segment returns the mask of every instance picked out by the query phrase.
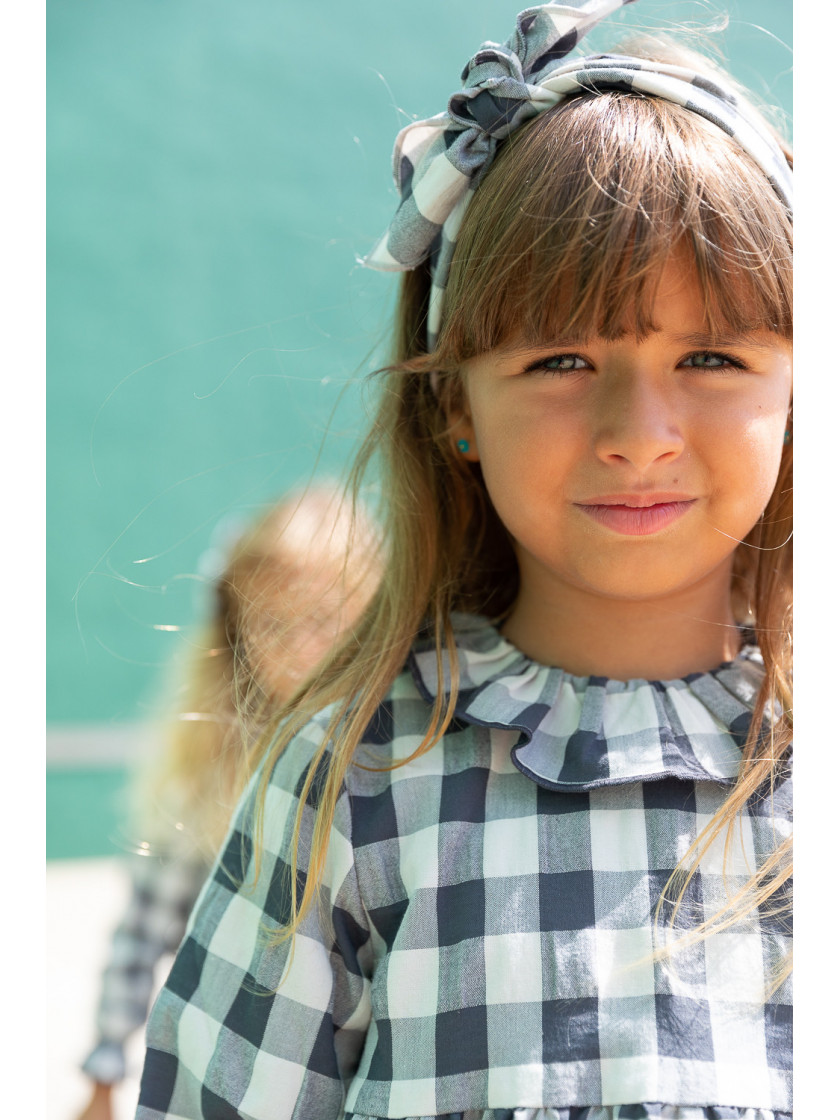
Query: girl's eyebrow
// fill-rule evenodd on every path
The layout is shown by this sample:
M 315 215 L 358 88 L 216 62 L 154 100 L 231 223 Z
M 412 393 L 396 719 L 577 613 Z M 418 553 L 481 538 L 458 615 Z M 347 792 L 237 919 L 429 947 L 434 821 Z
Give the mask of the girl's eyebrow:
M 764 327 L 757 327 L 753 329 L 731 332 L 698 332 L 682 334 L 675 334 L 670 336 L 674 341 L 689 347 L 701 348 L 745 346 L 757 350 L 772 350 L 778 345 L 778 337 Z
M 772 350 L 778 343 L 778 336 L 763 326 L 738 331 L 707 331 L 680 333 L 669 333 L 652 330 L 641 336 L 641 342 L 657 333 L 675 343 L 691 348 L 702 349 L 743 346 L 758 350 Z M 521 341 L 498 349 L 502 356 L 511 357 L 549 350 L 563 350 L 585 347 L 600 339 L 597 334 L 585 336 L 577 335 L 562 336 L 541 341 Z M 619 343 L 633 332 L 625 332 L 606 341 Z
M 500 356 L 513 358 L 523 355 L 550 350 L 566 350 L 585 346 L 593 341 L 596 336 L 560 336 L 542 341 L 536 340 L 523 340 L 500 346 L 497 351 Z

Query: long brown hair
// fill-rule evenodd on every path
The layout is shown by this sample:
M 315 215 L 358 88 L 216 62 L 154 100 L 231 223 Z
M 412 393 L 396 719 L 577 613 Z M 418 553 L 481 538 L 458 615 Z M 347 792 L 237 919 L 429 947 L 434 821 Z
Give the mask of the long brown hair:
M 385 571 L 369 610 L 318 679 L 301 691 L 269 751 L 261 788 L 264 795 L 273 762 L 311 715 L 328 704 L 337 704 L 323 746 L 309 772 L 310 785 L 322 755 L 328 756 L 305 890 L 292 898 L 289 937 L 316 896 L 336 801 L 364 730 L 398 671 L 421 624 L 430 627 L 437 640 L 439 685 L 427 732 L 411 759 L 439 741 L 454 711 L 458 685 L 451 612 L 476 611 L 502 621 L 517 596 L 519 579 L 513 548 L 486 492 L 479 466 L 465 462 L 455 451 L 447 417 L 461 400 L 463 363 L 516 335 L 532 343 L 566 335 L 618 335 L 630 321 L 641 334 L 651 327 L 651 300 L 664 266 L 677 245 L 692 259 L 710 325 L 745 330 L 761 327 L 788 338 L 792 330 L 791 227 L 788 212 L 757 165 L 718 128 L 678 105 L 631 92 L 578 96 L 535 118 L 504 143 L 464 217 L 448 282 L 442 329 L 434 353 L 426 350 L 429 267 L 404 274 L 397 316 L 393 363 L 381 373 L 380 408 L 353 470 L 359 488 L 373 459 L 379 460 L 384 505 Z M 696 841 L 665 893 L 677 901 L 705 852 L 722 832 L 731 845 L 740 814 L 752 798 L 769 796 L 791 738 L 791 445 L 785 445 L 774 493 L 759 523 L 736 549 L 732 591 L 737 620 L 754 628 L 766 668 L 736 785 L 720 811 Z M 773 895 L 790 873 L 790 849 L 784 844 L 712 925 L 728 924 Z M 703 70 L 697 56 L 679 49 L 662 61 L 684 61 Z M 453 677 L 450 688 L 442 687 L 446 659 Z M 768 732 L 763 723 L 767 711 L 775 713 Z

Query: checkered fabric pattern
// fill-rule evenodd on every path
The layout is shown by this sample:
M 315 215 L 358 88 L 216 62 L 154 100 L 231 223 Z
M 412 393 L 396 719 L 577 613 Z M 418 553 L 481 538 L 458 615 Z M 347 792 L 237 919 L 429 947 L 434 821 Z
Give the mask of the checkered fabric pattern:
M 685 68 L 616 54 L 564 60 L 589 30 L 608 15 L 632 0 L 570 0 L 526 9 L 517 18 L 516 30 L 506 44 L 485 42 L 463 71 L 464 89 L 451 97 L 446 112 L 408 125 L 398 134 L 393 155 L 393 175 L 401 200 L 390 227 L 362 263 L 379 270 L 410 270 L 431 258 L 431 286 L 427 324 L 429 349 L 433 348 L 440 326 L 445 288 L 456 240 L 468 204 L 495 156 L 498 142 L 536 115 L 570 97 L 585 92 L 633 91 L 675 102 L 708 119 L 736 141 L 762 168 L 787 206 L 792 206 L 792 177 L 782 150 L 756 111 L 731 89 Z
M 312 804 L 305 807 L 298 868 L 289 866 L 291 830 L 302 782 L 323 739 L 328 713 L 317 718 L 292 741 L 272 773 L 267 799 L 261 871 L 255 879 L 251 789 L 246 795 L 150 1021 L 138 1119 L 311 1120 L 390 1118 L 472 1120 L 618 1120 L 622 1118 L 781 1120 L 790 1116 L 791 992 L 787 982 L 770 995 L 769 982 L 789 949 L 788 929 L 768 911 L 661 962 L 649 958 L 666 933 L 653 927 L 653 910 L 671 870 L 724 799 L 757 679 L 751 655 L 717 671 L 673 682 L 609 682 L 568 676 L 525 659 L 484 621 L 459 619 L 458 653 L 465 681 L 456 716 L 439 745 L 412 762 L 387 772 L 368 768 L 410 755 L 430 721 L 429 643 L 422 639 L 371 724 L 338 805 L 321 892 L 322 906 L 310 912 L 293 944 L 267 948 L 266 935 L 287 920 L 289 878 L 304 875 L 312 828 Z M 743 817 L 724 880 L 722 843 L 707 853 L 677 920 L 680 929 L 713 914 L 789 831 L 790 788 L 787 776 L 768 799 L 757 798 Z M 564 760 L 549 764 L 549 744 L 564 742 Z
M 94 1080 L 102 1084 L 113 1084 L 125 1078 L 125 1044 L 131 1034 L 145 1023 L 151 1000 L 155 966 L 164 954 L 175 952 L 184 934 L 188 918 L 209 870 L 207 863 L 193 858 L 138 857 L 130 861 L 131 893 L 128 906 L 113 934 L 108 961 L 102 977 L 102 989 L 96 1017 L 97 1043 L 81 1068 Z

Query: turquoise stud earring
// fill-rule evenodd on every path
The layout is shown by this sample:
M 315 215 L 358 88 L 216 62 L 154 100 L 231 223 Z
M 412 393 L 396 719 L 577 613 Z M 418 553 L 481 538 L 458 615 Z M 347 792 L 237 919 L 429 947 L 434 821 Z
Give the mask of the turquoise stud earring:
M 791 442 L 791 432 L 785 429 L 783 437 L 783 443 L 786 445 Z
M 459 439 L 456 444 L 457 448 L 460 453 L 465 454 L 469 451 L 470 447 L 469 441 L 465 439 Z

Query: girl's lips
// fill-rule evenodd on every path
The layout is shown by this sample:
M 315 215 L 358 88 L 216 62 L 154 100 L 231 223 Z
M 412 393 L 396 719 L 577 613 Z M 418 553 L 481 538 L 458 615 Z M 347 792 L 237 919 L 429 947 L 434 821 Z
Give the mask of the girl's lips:
M 660 500 L 644 505 L 615 502 L 586 504 L 575 503 L 580 510 L 601 524 L 623 535 L 639 536 L 652 534 L 671 525 L 688 511 L 697 499 Z

